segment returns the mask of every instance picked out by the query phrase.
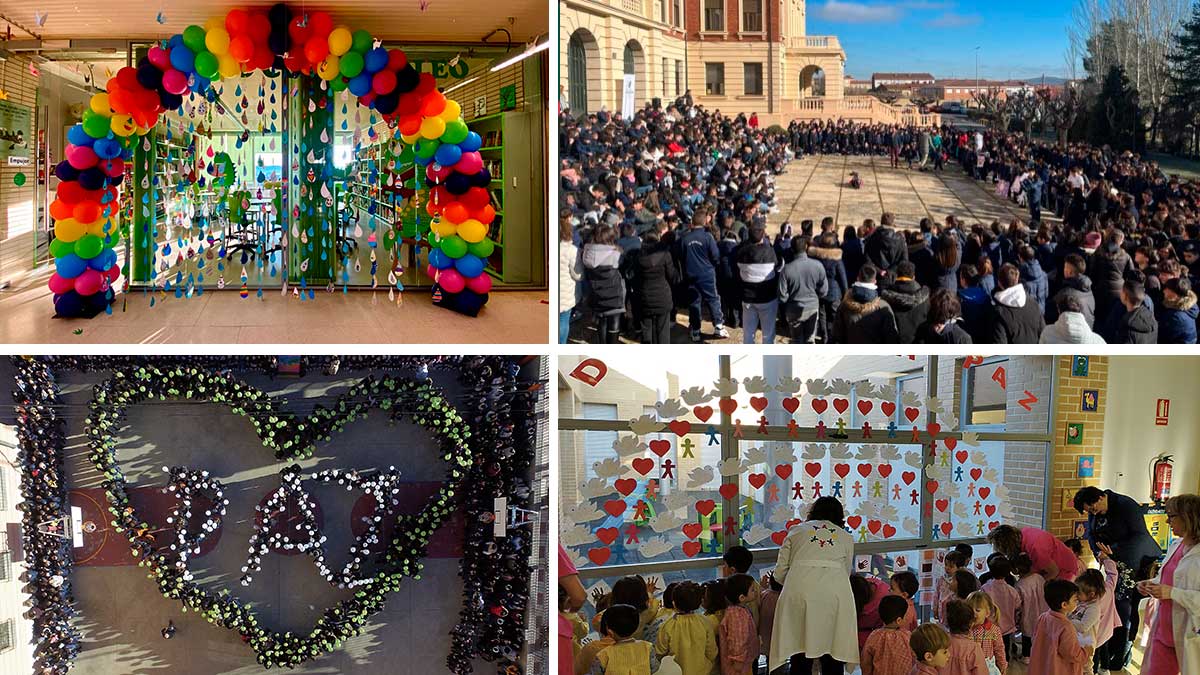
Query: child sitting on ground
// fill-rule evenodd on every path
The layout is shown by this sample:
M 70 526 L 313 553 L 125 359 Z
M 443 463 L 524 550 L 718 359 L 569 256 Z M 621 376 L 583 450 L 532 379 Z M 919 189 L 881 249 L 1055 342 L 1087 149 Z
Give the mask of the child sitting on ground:
M 658 632 L 656 651 L 658 657 L 673 656 L 683 675 L 712 675 L 718 656 L 716 634 L 710 621 L 702 615 L 695 613 L 700 606 L 704 595 L 704 589 L 696 583 L 687 581 L 672 585 L 672 601 L 675 607 L 674 615 L 667 619 Z
M 1036 627 L 1029 667 L 1029 672 L 1039 675 L 1079 675 L 1091 658 L 1093 648 L 1081 646 L 1075 629 L 1068 617 L 1078 606 L 1078 588 L 1075 583 L 1060 579 L 1047 581 L 1044 588 L 1044 594 L 1049 610 L 1040 616 Z
M 1015 587 L 1021 599 L 1017 619 L 1021 634 L 1021 655 L 1023 663 L 1028 663 L 1032 648 L 1032 643 L 1035 636 L 1038 618 L 1049 609 L 1044 596 L 1045 579 L 1038 573 L 1032 571 L 1032 561 L 1026 553 L 1020 553 L 1013 560 L 1013 569 L 1019 578 Z
M 891 593 L 906 599 L 907 609 L 901 625 L 907 630 L 912 631 L 916 629 L 918 625 L 917 616 L 913 599 L 919 591 L 919 581 L 914 573 L 909 571 L 902 571 L 892 575 L 890 581 Z
M 946 667 L 949 661 L 950 635 L 940 626 L 934 623 L 927 623 L 918 627 L 911 635 L 909 645 L 916 662 L 908 675 L 937 675 L 941 669 Z
M 908 600 L 899 595 L 887 595 L 880 601 L 879 613 L 884 626 L 873 631 L 868 638 L 861 652 L 860 663 L 862 675 L 907 675 L 915 664 L 909 644 L 911 633 L 904 625 L 905 616 L 909 608 Z
M 980 646 L 990 675 L 1005 675 L 1008 666 L 1006 648 L 998 625 L 999 608 L 985 591 L 976 591 L 967 598 L 967 602 L 975 612 L 969 636 Z
M 1115 629 L 1121 622 L 1116 610 L 1114 593 L 1118 579 L 1117 564 L 1101 549 L 1097 554 L 1097 559 L 1101 562 L 1104 571 L 1093 569 L 1086 570 L 1076 578 L 1075 582 L 1079 589 L 1079 606 L 1069 617 L 1079 636 L 1080 645 L 1091 646 L 1094 651 L 1106 643 L 1112 636 Z M 1099 661 L 1093 658 L 1093 672 L 1099 672 Z M 1102 544 L 1098 545 L 1107 548 Z
M 749 574 L 734 574 L 726 579 L 724 586 L 726 599 L 729 605 L 721 620 L 719 630 L 719 655 L 721 666 L 721 675 L 753 675 L 760 652 L 760 648 L 756 622 L 749 608 L 750 604 L 759 600 L 759 586 Z
M 998 608 L 998 617 L 997 624 L 1004 643 L 1005 654 L 1010 653 L 1012 641 L 1016 631 L 1016 618 L 1021 602 L 1021 597 L 1016 588 L 1010 585 L 1011 573 L 1011 565 L 1007 557 L 1000 555 L 993 555 L 988 558 L 989 573 L 992 577 L 981 585 L 981 589 L 988 595 Z
M 615 643 L 600 651 L 591 670 L 592 675 L 647 675 L 659 669 L 659 659 L 650 643 L 636 638 L 635 633 L 639 632 L 641 619 L 639 610 L 631 605 L 613 604 L 604 614 L 603 620 L 607 627 L 607 635 Z
M 951 583 L 957 570 L 966 565 L 966 559 L 964 555 L 956 550 L 945 553 L 944 562 L 944 576 L 937 581 L 933 608 L 935 621 L 944 622 L 944 607 L 955 595 Z
M 861 188 L 862 182 L 860 177 L 858 173 L 854 171 L 851 171 L 848 183 L 848 188 L 857 190 Z
M 981 647 L 970 636 L 970 631 L 975 618 L 975 611 L 966 601 L 954 598 L 947 605 L 945 611 L 945 622 L 950 634 L 949 661 L 945 667 L 939 669 L 940 675 L 988 675 L 988 668 Z
M 729 547 L 724 555 L 720 572 L 724 579 L 736 574 L 748 574 L 753 562 L 753 556 L 747 547 L 738 545 Z M 757 625 L 760 614 L 759 600 L 762 590 L 757 581 L 751 577 L 756 591 L 754 600 L 749 607 Z

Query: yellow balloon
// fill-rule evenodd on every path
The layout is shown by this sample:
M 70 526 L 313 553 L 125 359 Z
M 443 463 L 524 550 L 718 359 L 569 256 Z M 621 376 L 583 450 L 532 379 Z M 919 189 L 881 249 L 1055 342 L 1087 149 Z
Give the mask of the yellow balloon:
M 336 56 L 340 56 L 348 52 L 352 45 L 352 35 L 348 28 L 342 26 L 338 26 L 331 31 L 328 37 L 328 41 L 330 53 Z
M 97 93 L 92 96 L 89 103 L 91 110 L 96 113 L 107 117 L 112 116 L 113 112 L 109 104 L 109 98 L 107 93 Z
M 479 221 L 474 219 L 470 219 L 458 225 L 457 234 L 465 241 L 469 243 L 476 243 L 481 241 L 487 236 L 488 228 Z
M 102 217 L 100 219 L 86 226 L 87 233 L 94 235 L 103 239 L 106 235 L 108 231 L 116 230 L 115 224 L 110 224 L 110 218 Z
M 438 115 L 442 120 L 448 123 L 457 120 L 461 114 L 461 105 L 456 101 L 447 98 L 445 107 L 441 114 Z
M 80 223 L 72 218 L 56 221 L 54 228 L 56 238 L 68 243 L 76 241 L 86 234 L 87 229 L 85 225 Z
M 240 65 L 234 57 L 228 54 L 223 54 L 218 57 L 218 71 L 222 78 L 229 78 L 238 76 L 241 72 Z
M 421 122 L 420 133 L 423 138 L 431 140 L 440 138 L 445 133 L 446 122 L 438 117 L 428 117 Z
M 212 31 L 218 29 L 225 30 L 225 21 L 224 17 L 213 17 L 204 23 L 204 28 L 206 32 Z
M 439 219 L 431 222 L 431 230 L 440 237 L 445 238 L 452 236 L 457 233 L 457 226 L 444 219 Z
M 401 140 L 408 145 L 412 145 L 416 143 L 421 137 L 420 133 L 411 135 L 401 134 Z
M 331 54 L 322 61 L 318 68 L 318 73 L 321 78 L 325 80 L 331 80 L 340 75 L 339 64 L 340 60 L 338 56 Z
M 110 128 L 114 135 L 121 137 L 127 137 L 136 132 L 136 124 L 130 115 L 122 114 L 114 114 L 111 119 Z
M 228 53 L 231 38 L 227 31 L 222 27 L 218 27 L 207 32 L 205 38 L 205 45 L 210 52 L 219 57 Z

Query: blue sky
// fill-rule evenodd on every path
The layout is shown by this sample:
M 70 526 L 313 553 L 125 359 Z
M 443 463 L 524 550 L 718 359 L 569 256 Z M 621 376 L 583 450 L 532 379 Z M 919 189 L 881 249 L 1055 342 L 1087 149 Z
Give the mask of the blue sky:
M 981 78 L 1033 80 L 1043 74 L 1062 77 L 1067 71 L 1063 55 L 1067 45 L 1066 30 L 1073 0 L 808 0 L 808 35 L 838 35 L 847 56 L 846 71 L 857 78 L 867 78 L 876 71 L 929 72 L 940 78 L 975 76 L 975 46 L 979 47 L 979 69 Z

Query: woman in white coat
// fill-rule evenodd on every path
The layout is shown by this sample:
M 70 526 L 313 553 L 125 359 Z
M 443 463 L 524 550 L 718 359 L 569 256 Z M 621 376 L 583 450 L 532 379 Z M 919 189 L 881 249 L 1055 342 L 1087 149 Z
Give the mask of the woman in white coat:
M 856 607 L 849 579 L 853 558 L 853 538 L 844 528 L 844 511 L 841 503 L 833 497 L 822 497 L 813 503 L 806 522 L 791 527 L 780 549 L 774 577 L 783 587 L 775 613 L 769 659 L 770 672 L 790 664 L 790 675 L 811 675 L 813 661 L 820 660 L 822 675 L 843 675 L 845 663 L 859 663 Z
M 1200 595 L 1200 517 L 1200 495 L 1188 494 L 1170 498 L 1165 506 L 1171 531 L 1180 538 L 1168 553 L 1158 578 L 1152 581 L 1139 582 L 1138 587 L 1143 593 L 1159 599 L 1161 603 L 1151 627 L 1150 644 L 1143 664 L 1142 675 L 1200 675 Z

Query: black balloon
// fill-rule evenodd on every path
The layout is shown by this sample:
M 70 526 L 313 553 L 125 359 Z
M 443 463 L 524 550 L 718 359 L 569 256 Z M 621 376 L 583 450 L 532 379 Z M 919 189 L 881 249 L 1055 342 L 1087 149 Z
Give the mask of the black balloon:
M 160 93 L 160 99 L 164 108 L 168 110 L 177 110 L 182 103 L 183 99 L 182 95 L 169 93 L 164 91 L 165 92 Z
M 491 177 L 490 173 L 485 167 L 471 177 L 471 182 L 473 187 L 488 188 L 490 183 Z
M 79 173 L 79 171 L 70 165 L 69 161 L 64 160 L 55 167 L 55 175 L 62 181 L 70 181 L 77 180 Z
M 90 190 L 100 190 L 105 188 L 107 176 L 99 167 L 90 167 L 79 172 L 78 179 L 79 184 L 85 189 Z
M 136 78 L 143 87 L 149 90 L 157 90 L 161 88 L 163 72 L 147 60 L 143 60 L 138 66 L 136 72 Z
M 406 64 L 405 67 L 396 72 L 397 82 L 394 91 L 403 94 L 415 90 L 419 82 L 419 73 L 415 70 L 411 64 Z
M 83 297 L 75 291 L 71 290 L 64 294 L 55 296 L 54 303 L 56 314 L 61 317 L 74 317 L 81 316 L 84 312 L 87 305 Z
M 290 36 L 286 29 L 281 32 L 274 27 L 268 37 L 268 45 L 274 55 L 281 55 L 289 50 Z
M 455 195 L 461 195 L 466 193 L 471 187 L 470 178 L 463 174 L 457 172 L 453 172 L 444 183 L 448 191 Z
M 385 115 L 391 114 L 398 106 L 401 94 L 397 89 L 393 91 L 376 97 L 374 101 L 374 106 L 376 110 Z
M 272 26 L 282 25 L 286 31 L 288 25 L 291 20 L 292 16 L 290 8 L 285 3 L 277 3 L 272 5 L 268 12 L 268 17 Z

